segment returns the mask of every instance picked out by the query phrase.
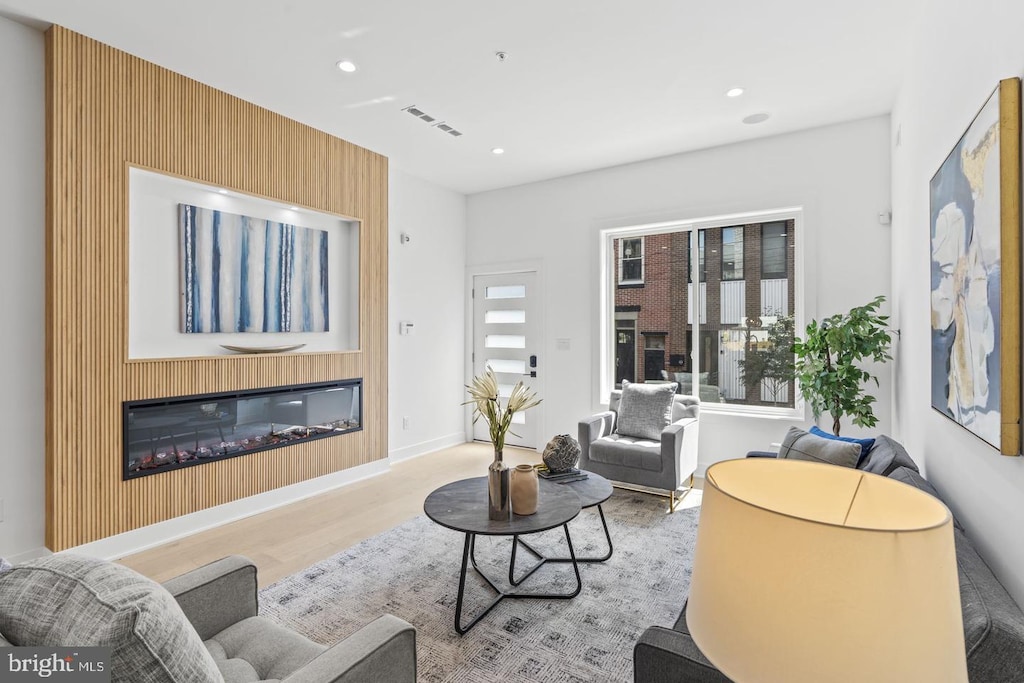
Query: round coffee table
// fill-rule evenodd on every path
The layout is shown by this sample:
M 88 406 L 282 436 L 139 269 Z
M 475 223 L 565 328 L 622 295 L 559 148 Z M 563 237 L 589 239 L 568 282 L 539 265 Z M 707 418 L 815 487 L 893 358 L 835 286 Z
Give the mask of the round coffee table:
M 467 632 L 504 599 L 569 599 L 579 595 L 582 585 L 580 574 L 567 524 L 578 515 L 581 509 L 580 497 L 572 489 L 545 481 L 540 481 L 537 513 L 527 516 L 513 515 L 507 522 L 488 519 L 487 477 L 478 477 L 454 482 L 438 488 L 427 496 L 424 503 L 424 513 L 435 523 L 465 534 L 455 615 L 455 630 L 461 635 Z M 475 540 L 477 535 L 518 537 L 559 527 L 563 527 L 576 579 L 575 591 L 567 593 L 523 593 L 501 590 L 480 568 L 475 557 Z M 465 625 L 461 623 L 467 572 L 470 564 L 475 572 L 497 593 L 492 603 Z
M 547 562 L 560 563 L 568 562 L 581 563 L 595 563 L 607 561 L 613 553 L 613 546 L 602 505 L 613 493 L 612 483 L 602 476 L 592 472 L 586 472 L 586 479 L 561 483 L 551 482 L 541 479 L 542 482 L 571 489 L 580 499 L 581 508 L 597 507 L 608 546 L 607 552 L 603 556 L 589 557 L 578 557 L 573 553 L 573 557 L 547 557 L 517 536 L 514 536 L 509 571 L 509 582 L 516 587 Z M 516 580 L 514 575 L 516 564 L 516 550 L 520 545 L 539 560 L 536 564 Z

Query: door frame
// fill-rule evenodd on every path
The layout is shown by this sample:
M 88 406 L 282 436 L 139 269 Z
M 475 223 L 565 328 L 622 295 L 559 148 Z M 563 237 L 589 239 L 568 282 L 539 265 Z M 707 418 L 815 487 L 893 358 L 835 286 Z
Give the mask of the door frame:
M 547 376 L 550 360 L 553 356 L 553 344 L 549 344 L 546 334 L 546 310 L 544 292 L 546 288 L 541 259 L 529 259 L 518 261 L 480 264 L 466 267 L 465 286 L 465 314 L 464 347 L 466 351 L 464 362 L 464 385 L 470 384 L 473 378 L 473 359 L 475 319 L 473 292 L 474 278 L 480 276 L 513 274 L 523 272 L 534 272 L 537 292 L 536 308 L 540 318 L 537 326 L 539 339 L 537 348 L 540 359 L 538 370 L 539 376 L 528 384 L 542 399 L 547 399 Z M 536 452 L 542 452 L 547 441 L 544 437 L 546 433 L 546 405 L 544 401 L 529 411 L 536 422 L 538 433 Z M 473 427 L 472 406 L 466 405 L 464 409 L 464 422 L 466 442 L 473 442 Z M 468 398 L 468 394 L 463 391 L 464 398 Z

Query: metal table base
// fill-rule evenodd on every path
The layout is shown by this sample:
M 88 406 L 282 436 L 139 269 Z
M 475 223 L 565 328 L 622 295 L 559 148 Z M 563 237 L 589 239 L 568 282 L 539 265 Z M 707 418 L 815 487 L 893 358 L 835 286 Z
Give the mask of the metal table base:
M 563 563 L 572 562 L 574 565 L 578 563 L 600 563 L 608 560 L 613 555 L 613 544 L 603 510 L 602 505 L 598 504 L 597 506 L 608 547 L 607 553 L 598 557 L 576 557 L 570 540 L 569 543 L 570 557 L 546 557 L 517 535 L 513 537 L 508 579 L 511 586 L 518 586 L 546 563 Z M 517 547 L 521 546 L 539 560 L 539 561 L 520 577 L 516 579 L 514 575 L 516 566 Z M 568 530 L 566 524 L 566 535 L 568 540 Z
M 578 565 L 567 524 L 562 524 L 571 557 L 558 560 L 572 563 L 576 580 L 576 589 L 569 593 L 523 593 L 502 591 L 480 568 L 475 557 L 475 533 L 466 532 L 461 567 L 454 623 L 455 629 L 460 636 L 468 632 L 497 605 L 504 599 L 570 599 L 576 597 L 581 591 L 582 583 Z M 462 616 L 466 579 L 470 563 L 477 575 L 481 577 L 496 594 L 494 600 L 465 626 L 462 625 Z M 508 571 L 512 577 L 515 557 L 514 545 L 512 560 L 513 564 Z M 526 575 L 511 585 L 518 586 L 526 577 Z M 540 565 L 528 571 L 527 576 L 535 571 Z M 517 535 L 512 542 L 516 543 Z

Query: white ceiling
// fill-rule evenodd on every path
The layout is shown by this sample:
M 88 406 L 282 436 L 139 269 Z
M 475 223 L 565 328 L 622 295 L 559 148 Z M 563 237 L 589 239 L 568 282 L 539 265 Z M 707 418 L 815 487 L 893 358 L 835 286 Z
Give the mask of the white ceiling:
M 465 194 L 889 112 L 897 94 L 919 0 L 864 0 L 838 3 L 820 0 L 704 0 L 434 0 L 0 0 L 0 14 L 56 23 L 388 156 L 393 166 Z M 400 110 L 412 103 L 465 133 L 456 139 Z M 740 119 L 760 111 L 772 115 L 766 123 L 745 126 Z M 334 64 L 348 58 L 360 67 L 353 75 L 340 72 Z M 746 89 L 745 95 L 730 100 L 723 93 L 736 85 Z M 508 52 L 504 63 L 494 58 L 497 51 Z M 490 153 L 495 146 L 507 150 L 501 157 Z

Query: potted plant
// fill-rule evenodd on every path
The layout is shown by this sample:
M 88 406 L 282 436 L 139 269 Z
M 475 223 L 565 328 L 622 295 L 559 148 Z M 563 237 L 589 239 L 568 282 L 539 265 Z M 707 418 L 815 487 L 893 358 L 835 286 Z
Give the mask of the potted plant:
M 539 404 L 542 400 L 519 380 L 513 388 L 504 406 L 502 406 L 497 379 L 493 370 L 488 366 L 484 374 L 474 377 L 472 383 L 466 387 L 471 398 L 462 405 L 473 404 L 474 425 L 481 417 L 487 422 L 490 437 L 494 450 L 494 459 L 488 469 L 489 517 L 493 519 L 508 519 L 510 515 L 509 495 L 510 477 L 509 469 L 503 462 L 503 452 L 506 436 L 510 432 L 513 416 L 518 412 L 527 410 Z
M 848 415 L 855 426 L 872 427 L 878 422 L 871 408 L 876 399 L 865 391 L 863 385 L 870 380 L 878 384 L 878 378 L 859 365 L 863 361 L 883 362 L 891 359 L 889 352 L 891 337 L 887 326 L 888 316 L 878 314 L 878 309 L 885 300 L 885 296 L 879 296 L 867 304 L 851 309 L 848 313 L 833 315 L 818 322 L 813 320 L 807 327 L 805 338 L 796 340 L 792 348 L 796 356 L 795 375 L 799 383 L 801 395 L 809 402 L 816 420 L 826 411 L 833 417 L 833 434 L 840 435 L 840 420 Z

